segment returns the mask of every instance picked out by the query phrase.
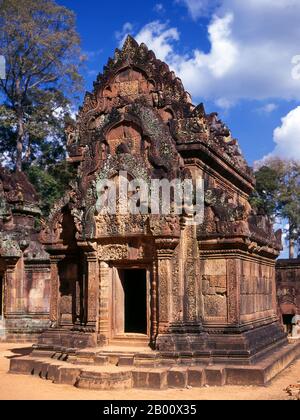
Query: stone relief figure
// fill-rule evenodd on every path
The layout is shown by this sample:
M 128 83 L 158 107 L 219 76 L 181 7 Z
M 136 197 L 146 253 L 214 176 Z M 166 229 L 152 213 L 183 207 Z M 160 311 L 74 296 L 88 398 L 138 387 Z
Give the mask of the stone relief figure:
M 74 145 L 78 143 L 79 137 L 79 133 L 77 128 L 74 123 L 70 124 L 68 124 L 65 129 L 66 134 L 67 138 L 67 146 L 69 147 Z

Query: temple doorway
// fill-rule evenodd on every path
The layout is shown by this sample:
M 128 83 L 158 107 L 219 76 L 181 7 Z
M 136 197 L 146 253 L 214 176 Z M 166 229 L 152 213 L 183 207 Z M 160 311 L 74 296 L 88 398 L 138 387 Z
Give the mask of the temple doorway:
M 125 333 L 147 334 L 147 293 L 146 274 L 146 270 L 124 270 L 123 275 L 123 283 L 125 302 L 124 300 Z
M 131 336 L 138 335 L 149 336 L 150 326 L 150 307 L 149 303 L 150 299 L 149 293 L 149 272 L 145 269 L 131 269 L 115 269 L 114 284 L 114 291 L 113 295 L 114 299 L 114 323 L 113 328 L 115 337 L 122 336 L 130 337 Z

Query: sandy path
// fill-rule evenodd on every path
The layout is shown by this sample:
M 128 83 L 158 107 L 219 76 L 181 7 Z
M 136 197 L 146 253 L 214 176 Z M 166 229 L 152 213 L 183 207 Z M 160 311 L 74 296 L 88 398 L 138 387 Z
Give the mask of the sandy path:
M 232 386 L 195 389 L 157 391 L 139 390 L 115 391 L 95 391 L 81 390 L 74 387 L 63 385 L 55 385 L 48 381 L 44 381 L 38 378 L 27 376 L 8 374 L 9 358 L 27 352 L 19 349 L 24 349 L 25 345 L 15 344 L 6 344 L 0 343 L 0 400 L 104 400 L 165 400 L 212 400 L 216 399 L 221 400 L 261 400 L 265 399 L 272 400 L 289 399 L 284 390 L 288 385 L 297 383 L 300 379 L 300 360 L 299 360 L 276 378 L 268 387 L 240 387 Z

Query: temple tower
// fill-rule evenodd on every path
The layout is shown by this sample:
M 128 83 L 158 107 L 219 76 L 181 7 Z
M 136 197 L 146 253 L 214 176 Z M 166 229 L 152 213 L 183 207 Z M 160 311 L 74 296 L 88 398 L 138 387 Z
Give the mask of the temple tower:
M 67 127 L 69 160 L 77 169 L 77 176 L 65 196 L 53 209 L 48 227 L 43 233 L 43 240 L 51 260 L 51 295 L 50 314 L 53 328 L 40 336 L 39 349 L 57 347 L 76 349 L 93 346 L 103 348 L 113 345 L 147 346 L 167 358 L 179 358 L 185 355 L 195 359 L 248 364 L 269 351 L 286 343 L 286 336 L 277 318 L 275 275 L 275 262 L 281 248 L 280 234 L 275 235 L 268 219 L 255 213 L 248 200 L 254 188 L 254 177 L 230 131 L 216 114 L 207 114 L 203 105 L 194 106 L 180 79 L 143 44 L 139 45 L 129 36 L 121 50 L 117 50 L 95 82 L 93 93 L 87 93 L 76 123 Z M 116 204 L 116 214 L 110 214 L 100 203 L 103 198 L 103 180 L 109 180 L 118 189 L 122 176 L 127 183 L 137 179 L 150 187 L 152 180 L 204 180 L 204 218 L 201 224 L 193 224 L 186 213 L 179 215 L 171 211 L 167 214 L 144 213 L 140 208 L 150 204 L 140 200 L 136 214 L 122 213 L 120 199 Z

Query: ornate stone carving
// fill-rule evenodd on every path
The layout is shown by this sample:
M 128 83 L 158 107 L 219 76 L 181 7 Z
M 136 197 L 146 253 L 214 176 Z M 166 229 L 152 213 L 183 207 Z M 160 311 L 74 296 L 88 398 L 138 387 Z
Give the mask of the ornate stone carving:
M 99 260 L 104 261 L 125 260 L 128 258 L 128 245 L 126 244 L 122 245 L 116 244 L 112 244 L 114 245 L 99 245 L 98 250 L 98 256 Z

